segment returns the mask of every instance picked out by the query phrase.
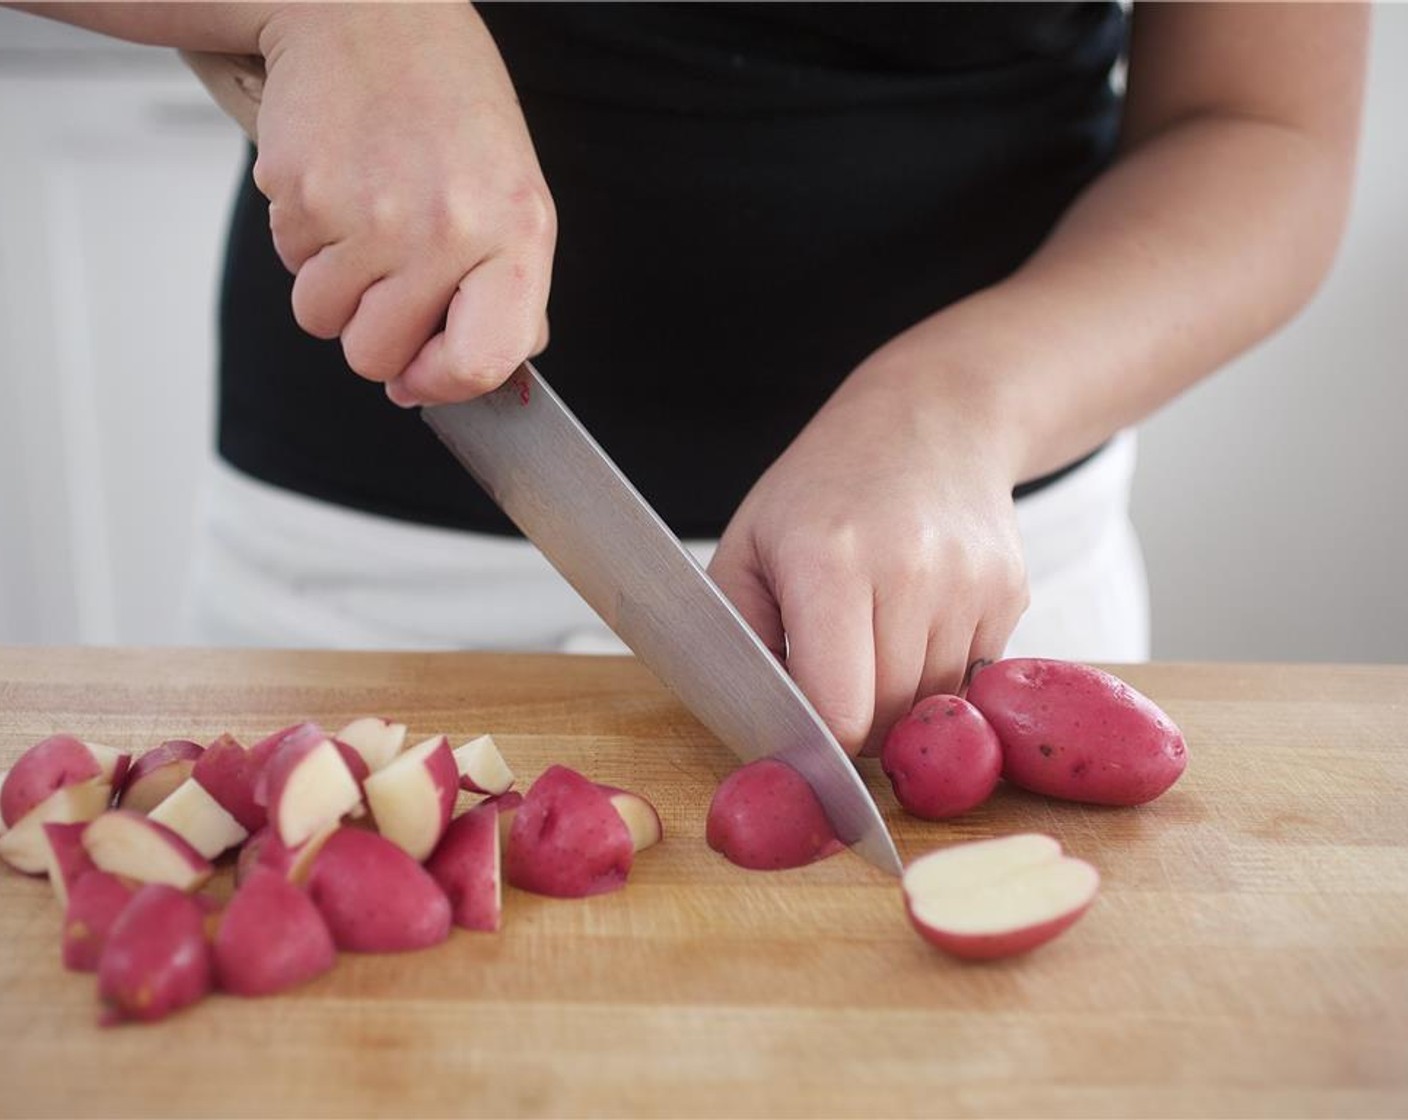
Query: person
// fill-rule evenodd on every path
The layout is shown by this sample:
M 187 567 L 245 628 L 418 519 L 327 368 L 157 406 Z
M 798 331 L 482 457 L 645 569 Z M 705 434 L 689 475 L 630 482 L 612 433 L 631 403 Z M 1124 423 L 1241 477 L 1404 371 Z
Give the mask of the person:
M 1364 5 L 1099 4 L 39 5 L 41 13 L 134 40 L 259 59 L 256 151 L 235 207 L 221 301 L 220 454 L 196 616 L 203 638 L 264 644 L 580 647 L 589 614 L 406 410 L 488 392 L 529 355 L 665 519 L 707 562 L 711 573 L 851 752 L 871 746 L 918 696 L 961 689 L 970 665 L 1016 651 L 1084 660 L 1147 657 L 1147 607 L 1138 547 L 1126 513 L 1137 423 L 1295 314 L 1329 270 L 1345 219 L 1353 175 L 1369 20 Z

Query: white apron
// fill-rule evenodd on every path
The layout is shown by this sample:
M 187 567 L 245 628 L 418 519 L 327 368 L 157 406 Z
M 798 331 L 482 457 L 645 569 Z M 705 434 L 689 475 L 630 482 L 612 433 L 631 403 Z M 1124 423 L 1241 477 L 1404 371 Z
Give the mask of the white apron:
M 267 485 L 217 462 L 203 494 L 185 611 L 187 640 L 198 645 L 422 650 L 453 649 L 626 652 L 625 648 L 531 545 L 520 540 L 414 525 L 343 508 Z M 1150 653 L 1147 592 L 1142 556 L 1127 510 L 1137 448 L 1133 432 L 1125 432 L 1078 470 L 1017 503 L 1031 590 L 1031 604 L 1012 637 L 1006 655 L 1118 662 L 1145 661 Z M 715 541 L 688 541 L 687 546 L 706 565 Z

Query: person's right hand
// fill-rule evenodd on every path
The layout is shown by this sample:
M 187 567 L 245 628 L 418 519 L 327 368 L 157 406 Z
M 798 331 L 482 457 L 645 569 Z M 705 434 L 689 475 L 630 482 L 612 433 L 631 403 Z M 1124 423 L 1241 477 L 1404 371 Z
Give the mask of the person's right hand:
M 318 338 L 340 338 L 348 365 L 364 378 L 385 383 L 388 396 L 401 406 L 467 399 L 491 390 L 546 344 L 546 309 L 555 236 L 555 212 L 508 75 L 488 32 L 469 4 L 291 5 L 270 16 L 260 40 L 267 72 L 258 119 L 257 187 L 268 197 L 275 249 L 295 278 L 291 305 L 299 326 Z

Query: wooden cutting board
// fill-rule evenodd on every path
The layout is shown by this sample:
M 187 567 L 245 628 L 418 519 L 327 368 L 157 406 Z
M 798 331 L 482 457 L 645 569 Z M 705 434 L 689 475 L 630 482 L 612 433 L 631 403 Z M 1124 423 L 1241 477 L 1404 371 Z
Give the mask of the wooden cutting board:
M 906 859 L 947 842 L 1032 829 L 1048 831 L 1104 872 L 1102 898 L 1068 935 L 1025 958 L 983 965 L 955 963 L 925 945 L 906 924 L 897 882 L 848 853 L 803 870 L 766 874 L 736 870 L 702 842 L 706 804 L 734 760 L 633 660 L 534 656 L 0 649 L 0 767 L 37 739 L 61 729 L 138 751 L 174 735 L 206 740 L 227 729 L 247 740 L 304 716 L 333 724 L 365 712 L 399 716 L 417 733 L 492 731 L 524 781 L 555 760 L 649 795 L 661 808 L 668 840 L 640 856 L 626 890 L 584 901 L 549 900 L 507 890 L 504 930 L 496 935 L 457 932 L 440 948 L 404 956 L 343 956 L 334 972 L 291 994 L 253 1002 L 218 996 L 160 1025 L 98 1029 L 93 977 L 64 973 L 57 958 L 60 915 L 46 883 L 0 870 L 0 1116 L 728 1115 L 1241 1116 L 1408 1114 L 1408 667 L 1142 666 L 1120 670 L 1180 722 L 1190 743 L 1190 770 L 1172 792 L 1145 808 L 1113 810 L 1058 803 L 1007 790 L 954 824 L 919 823 L 898 812 L 877 764 L 862 765 Z

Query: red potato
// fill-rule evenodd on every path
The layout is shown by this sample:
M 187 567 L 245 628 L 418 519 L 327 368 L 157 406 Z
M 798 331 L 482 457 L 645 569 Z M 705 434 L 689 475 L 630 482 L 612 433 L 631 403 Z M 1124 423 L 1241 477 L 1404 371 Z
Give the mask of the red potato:
M 496 813 L 500 842 L 500 851 L 506 849 L 513 821 L 523 801 L 523 794 L 515 790 L 511 790 L 503 794 L 489 797 L 480 802 L 478 807 L 492 807 Z
M 327 839 L 341 826 L 333 821 L 293 849 L 282 843 L 273 829 L 268 827 L 255 834 L 241 847 L 235 869 L 234 880 L 237 888 L 247 879 L 256 867 L 265 867 L 278 873 L 295 885 L 305 885 L 312 862 Z
M 322 915 L 338 949 L 380 953 L 425 948 L 447 939 L 451 925 L 451 907 L 444 893 L 423 867 L 396 845 L 380 835 L 357 828 L 342 827 L 332 834 L 314 859 L 307 883 L 308 894 Z
M 403 748 L 407 733 L 407 725 L 378 717 L 362 717 L 351 722 L 336 733 L 335 739 L 349 746 L 361 756 L 370 772 L 375 772 L 390 762 Z
M 624 886 L 633 861 L 634 849 L 630 832 L 606 793 L 591 781 L 567 767 L 555 764 L 543 773 L 528 790 L 512 821 L 504 858 L 504 876 L 511 885 L 538 894 L 562 898 L 582 897 L 612 891 Z
M 256 781 L 255 797 L 266 805 L 270 822 L 285 845 L 294 848 L 330 823 L 334 823 L 363 803 L 361 789 L 334 742 L 315 723 L 306 723 L 284 736 L 272 750 Z
M 750 763 L 730 773 L 716 790 L 708 812 L 705 837 L 710 847 L 738 866 L 758 870 L 776 870 L 803 866 L 845 850 L 814 792 L 798 771 L 777 759 L 765 758 Z
M 48 737 L 28 748 L 6 775 L 0 790 L 0 818 L 6 826 L 13 827 L 34 808 L 55 792 L 63 787 L 103 776 L 103 767 L 85 743 L 70 735 L 61 734 Z
M 494 805 L 482 803 L 453 820 L 425 866 L 450 901 L 454 924 L 468 930 L 495 931 L 500 928 L 502 908 L 500 835 L 497 810 Z
M 403 849 L 415 860 L 422 861 L 429 856 L 450 822 L 457 796 L 459 776 L 448 739 L 439 734 L 408 749 L 367 779 L 365 787 L 367 802 L 378 831 Z
M 242 843 L 248 835 L 247 830 L 193 776 L 180 785 L 148 814 L 149 819 L 170 828 L 184 839 L 206 859 L 213 859 Z
M 196 762 L 204 751 L 201 745 L 190 740 L 177 739 L 166 741 L 137 757 L 128 768 L 123 785 L 118 793 L 117 807 L 141 813 L 149 812 L 179 786 L 189 778 Z
M 458 771 L 460 787 L 469 792 L 495 796 L 504 794 L 514 785 L 515 775 L 504 760 L 492 736 L 485 734 L 468 741 L 453 751 Z
M 257 832 L 267 824 L 267 810 L 255 800 L 254 790 L 261 761 L 230 734 L 223 734 L 206 747 L 193 766 L 191 776 L 249 835 Z
M 1158 706 L 1115 676 L 1088 665 L 1041 659 L 1012 659 L 994 663 L 976 673 L 966 697 L 995 729 L 1003 748 L 1003 778 L 1026 790 L 1068 800 L 1115 806 L 1132 806 L 1154 800 L 1174 784 L 1187 766 L 1186 746 L 1180 730 Z
M 656 808 L 649 800 L 634 792 L 606 785 L 598 785 L 606 794 L 626 825 L 631 836 L 634 851 L 638 852 L 659 843 L 663 838 L 663 824 Z
M 239 996 L 263 996 L 296 986 L 332 969 L 337 952 L 327 925 L 313 902 L 300 889 L 269 868 L 256 867 L 221 913 L 211 949 L 217 987 Z
M 1002 749 L 996 733 L 974 706 L 955 696 L 938 694 L 922 700 L 890 729 L 880 753 L 882 769 L 889 778 L 898 802 L 908 813 L 926 820 L 940 820 L 959 815 L 986 801 L 998 784 L 1002 768 Z
M 104 779 L 99 777 L 59 788 L 22 817 L 16 825 L 0 835 L 0 858 L 17 870 L 29 874 L 42 874 L 46 872 L 51 858 L 50 847 L 44 831 L 44 825 L 91 821 L 106 810 L 111 798 L 111 787 Z
M 1025 953 L 1065 932 L 1086 912 L 1098 893 L 1100 878 L 1096 869 L 1086 862 L 1063 855 L 1058 841 L 1041 834 L 1023 834 L 953 845 L 917 858 L 905 870 L 902 882 L 907 914 L 917 931 L 929 942 L 952 955 L 971 960 L 989 960 Z
M 186 891 L 198 890 L 213 874 L 213 865 L 175 831 L 143 815 L 129 810 L 110 810 L 92 820 L 83 833 L 83 843 L 95 865 L 100 869 L 145 883 L 158 883 Z
M 197 901 L 180 890 L 164 884 L 148 884 L 140 888 L 109 931 L 98 965 L 99 993 L 108 1010 L 102 1021 L 106 1025 L 127 1020 L 154 1021 L 194 1003 L 210 991 L 212 979 L 211 956 L 206 934 L 205 912 Z
M 87 747 L 99 764 L 101 775 L 115 790 L 120 790 L 124 784 L 132 762 L 131 753 L 99 743 L 84 741 Z
M 61 907 L 67 907 L 69 895 L 74 885 L 83 874 L 96 869 L 81 840 L 87 822 L 49 823 L 42 826 L 47 846 L 46 859 L 46 871 L 52 888 Z
M 97 971 L 105 942 L 112 927 L 136 893 L 136 887 L 107 872 L 92 870 L 78 877 L 71 887 L 65 907 L 62 957 L 65 968 L 76 971 Z

